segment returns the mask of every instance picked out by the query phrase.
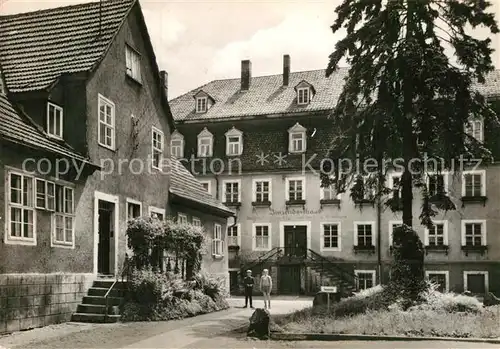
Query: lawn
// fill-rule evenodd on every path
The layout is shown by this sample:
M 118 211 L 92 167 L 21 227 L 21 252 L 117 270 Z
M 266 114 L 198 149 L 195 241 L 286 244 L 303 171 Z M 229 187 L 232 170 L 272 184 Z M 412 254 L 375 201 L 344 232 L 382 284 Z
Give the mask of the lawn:
M 286 333 L 356 334 L 373 335 L 385 335 L 419 337 L 425 336 L 438 337 L 471 338 L 500 338 L 500 306 L 484 307 L 476 298 L 450 293 L 443 294 L 435 292 L 429 295 L 427 302 L 410 308 L 404 311 L 399 307 L 385 303 L 380 298 L 381 292 L 372 290 L 343 300 L 333 305 L 329 310 L 324 307 L 310 308 L 273 319 L 273 330 Z

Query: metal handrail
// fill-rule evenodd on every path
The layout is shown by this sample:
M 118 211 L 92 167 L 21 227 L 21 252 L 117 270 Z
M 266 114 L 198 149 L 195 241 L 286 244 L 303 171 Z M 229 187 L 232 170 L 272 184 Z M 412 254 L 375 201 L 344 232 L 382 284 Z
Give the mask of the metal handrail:
M 251 269 L 258 265 L 262 264 L 266 261 L 278 254 L 282 252 L 282 249 L 279 247 L 275 247 L 275 248 L 258 257 L 256 261 L 250 263 L 240 268 L 240 270 Z
M 123 283 L 124 275 L 128 270 L 129 266 L 128 261 L 128 257 L 126 256 L 122 266 L 121 271 L 120 273 L 117 273 L 115 280 L 106 293 L 104 297 L 105 299 L 105 314 L 104 312 L 105 321 L 106 323 L 109 313 L 108 315 L 109 303 L 109 296 L 111 292 L 119 281 L 120 276 L 121 276 L 121 280 Z
M 307 249 L 312 255 L 314 260 L 317 257 L 322 263 L 322 267 L 324 262 L 328 263 L 327 264 L 327 268 L 334 271 L 335 273 L 339 272 L 342 274 L 346 274 L 350 277 L 355 280 L 359 277 L 353 273 L 349 272 L 343 268 L 336 265 L 329 259 L 323 256 L 311 249 Z

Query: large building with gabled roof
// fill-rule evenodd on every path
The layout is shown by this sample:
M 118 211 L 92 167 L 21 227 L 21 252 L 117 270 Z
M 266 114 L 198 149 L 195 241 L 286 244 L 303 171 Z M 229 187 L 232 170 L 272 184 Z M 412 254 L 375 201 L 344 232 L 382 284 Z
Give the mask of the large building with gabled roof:
M 257 276 L 263 268 L 268 268 L 275 280 L 273 294 L 305 294 L 317 292 L 323 286 L 336 286 L 341 295 L 388 281 L 391 260 L 392 230 L 403 221 L 400 211 L 393 212 L 384 205 L 377 205 L 372 192 L 367 189 L 364 199 L 354 202 L 348 192 L 337 193 L 334 187 L 322 188 L 319 174 L 324 157 L 332 141 L 333 128 L 328 118 L 341 92 L 349 69 L 341 68 L 327 78 L 324 70 L 292 72 L 290 56 L 284 55 L 282 74 L 252 77 L 251 61 L 241 61 L 241 77 L 212 81 L 171 100 L 170 104 L 176 127 L 171 139 L 171 151 L 186 163 L 193 174 L 204 184 L 207 191 L 237 211 L 237 224 L 227 230 L 230 255 L 231 290 L 236 293 L 240 291 L 239 276 L 242 271 L 253 268 Z M 497 180 L 500 168 L 494 165 L 487 168 L 466 168 L 460 173 L 428 174 L 427 182 L 430 192 L 445 190 L 451 195 L 458 209 L 450 212 L 438 211 L 433 231 L 426 230 L 418 221 L 421 197 L 414 198 L 414 224 L 426 248 L 426 275 L 439 283 L 441 289 L 459 292 L 467 290 L 480 295 L 488 291 L 500 293 L 499 275 L 500 243 L 495 233 L 500 227 L 500 215 L 496 207 L 500 199 Z M 497 156 L 500 152 L 497 137 L 482 120 L 476 120 L 466 132 L 487 144 Z M 497 101 L 500 90 L 500 71 L 495 71 L 489 74 L 484 84 L 478 84 L 474 87 L 492 101 Z M 386 183 L 398 195 L 397 185 L 400 173 L 389 173 Z

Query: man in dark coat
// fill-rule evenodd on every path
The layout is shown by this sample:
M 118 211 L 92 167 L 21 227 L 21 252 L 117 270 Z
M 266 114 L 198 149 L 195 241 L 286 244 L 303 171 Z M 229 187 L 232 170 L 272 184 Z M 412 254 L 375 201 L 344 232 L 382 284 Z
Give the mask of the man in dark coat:
M 253 279 L 251 270 L 247 270 L 247 275 L 244 279 L 245 300 L 245 308 L 248 308 L 248 302 L 253 310 L 252 297 L 254 282 L 254 277 Z

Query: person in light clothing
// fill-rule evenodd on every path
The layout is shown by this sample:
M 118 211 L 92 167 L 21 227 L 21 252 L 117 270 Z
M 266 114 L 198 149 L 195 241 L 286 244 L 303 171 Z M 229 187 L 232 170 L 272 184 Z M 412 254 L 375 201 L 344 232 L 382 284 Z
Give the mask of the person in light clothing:
M 269 274 L 268 269 L 264 269 L 260 281 L 260 289 L 263 294 L 264 300 L 264 305 L 265 309 L 271 308 L 270 303 L 270 294 L 272 287 L 272 279 L 270 275 Z

